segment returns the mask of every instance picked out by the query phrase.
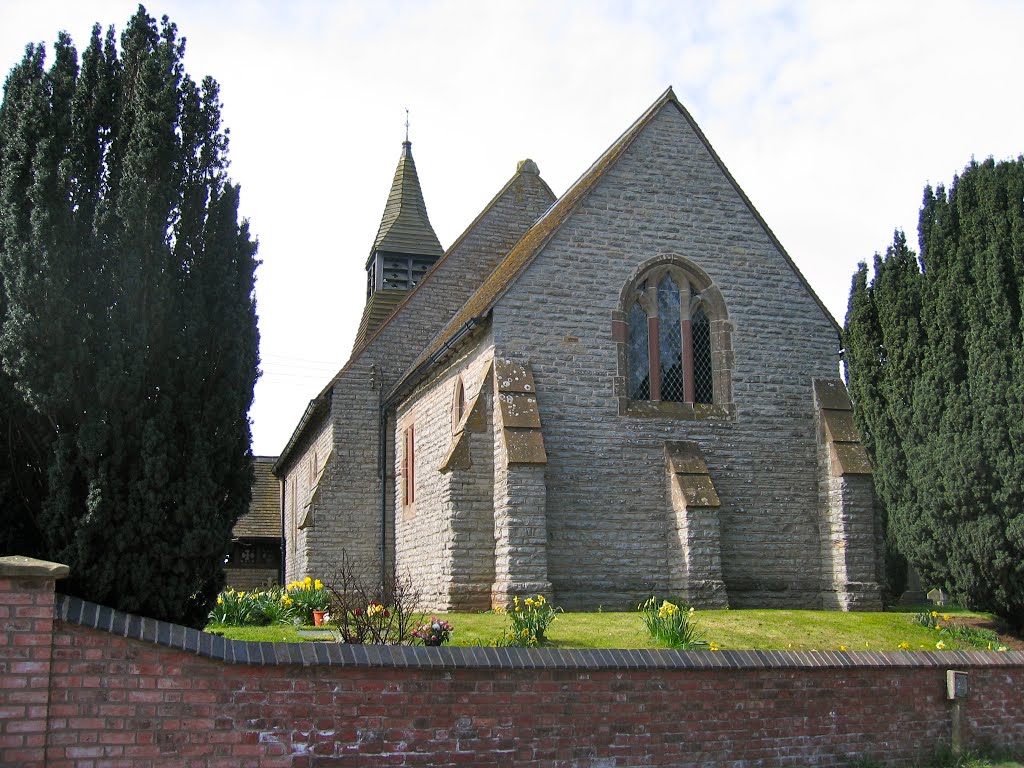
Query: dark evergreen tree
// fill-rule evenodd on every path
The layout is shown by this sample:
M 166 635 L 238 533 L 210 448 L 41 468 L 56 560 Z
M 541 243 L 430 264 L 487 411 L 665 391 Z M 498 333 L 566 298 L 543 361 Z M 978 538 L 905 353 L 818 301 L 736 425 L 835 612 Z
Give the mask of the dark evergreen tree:
M 218 85 L 210 78 L 197 85 L 183 69 L 184 42 L 166 16 L 159 26 L 141 6 L 122 34 L 119 54 L 113 30 L 95 29 L 80 62 L 69 37 L 60 34 L 49 71 L 44 68 L 44 46 L 28 46 L 24 60 L 9 75 L 0 112 L 0 273 L 4 287 L 0 335 L 0 363 L 28 416 L 45 426 L 38 456 L 30 460 L 41 481 L 32 526 L 39 536 L 34 554 L 71 565 L 71 577 L 61 588 L 98 602 L 164 619 L 199 625 L 223 582 L 222 564 L 234 522 L 248 507 L 253 474 L 248 413 L 258 369 L 256 316 L 253 296 L 256 245 L 238 214 L 238 191 L 227 178 L 227 133 L 221 126 Z M 15 446 L 10 453 L 24 464 L 26 453 Z
M 855 277 L 846 327 L 847 369 L 856 416 L 876 468 L 876 488 L 888 514 L 891 538 L 928 583 L 941 586 L 967 605 L 1001 614 L 1018 627 L 1024 626 L 1024 459 L 1019 448 L 1024 431 L 1024 323 L 1021 310 L 1024 285 L 1024 158 L 1014 162 L 970 164 L 948 189 L 926 187 L 919 225 L 920 259 L 915 258 L 900 233 L 884 258 L 876 257 L 874 279 L 869 285 L 864 265 Z

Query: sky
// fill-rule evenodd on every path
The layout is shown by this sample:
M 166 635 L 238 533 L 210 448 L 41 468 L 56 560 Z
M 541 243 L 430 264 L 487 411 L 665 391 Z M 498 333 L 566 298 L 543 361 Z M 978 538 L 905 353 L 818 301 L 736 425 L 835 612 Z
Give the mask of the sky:
M 517 161 L 531 157 L 558 196 L 670 85 L 813 288 L 840 323 L 844 319 L 851 278 L 859 263 L 884 250 L 899 227 L 913 243 L 924 184 L 947 184 L 973 158 L 1014 159 L 1024 151 L 1024 101 L 1018 95 L 1024 66 L 1024 2 L 826 1 L 568 0 L 266 1 L 147 0 L 151 16 L 169 15 L 187 41 L 185 67 L 196 81 L 209 74 L 220 83 L 224 122 L 231 132 L 231 178 L 241 185 L 241 208 L 260 244 L 256 291 L 262 373 L 250 414 L 256 455 L 279 455 L 305 409 L 348 358 L 365 300 L 365 262 L 378 227 L 410 117 L 409 135 L 430 219 L 443 246 L 449 246 L 515 171 Z M 121 30 L 137 7 L 135 0 L 0 0 L 0 68 L 9 73 L 30 41 L 51 44 L 64 29 L 83 50 L 94 22 Z

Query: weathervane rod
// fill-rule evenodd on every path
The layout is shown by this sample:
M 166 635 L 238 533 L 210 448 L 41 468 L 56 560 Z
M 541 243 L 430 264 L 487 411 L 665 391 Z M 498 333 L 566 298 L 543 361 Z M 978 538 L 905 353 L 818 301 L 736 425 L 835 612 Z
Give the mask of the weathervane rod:
M 408 108 L 405 108 L 406 115 L 405 126 L 405 141 L 408 142 L 409 140 L 409 112 Z

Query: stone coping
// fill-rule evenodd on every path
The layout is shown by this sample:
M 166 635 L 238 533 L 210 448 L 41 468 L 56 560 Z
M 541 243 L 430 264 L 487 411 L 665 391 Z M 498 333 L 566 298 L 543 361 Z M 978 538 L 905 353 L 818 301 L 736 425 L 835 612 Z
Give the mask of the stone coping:
M 57 580 L 66 578 L 70 571 L 69 566 L 24 556 L 15 555 L 0 557 L 0 577 L 25 578 L 39 578 Z
M 460 647 L 451 646 L 437 647 L 354 645 L 329 642 L 280 643 L 231 640 L 194 629 L 121 612 L 76 598 L 57 594 L 55 604 L 55 619 L 181 650 L 228 663 L 262 665 L 340 666 L 358 668 L 546 670 L 742 670 L 838 668 L 937 668 L 1024 667 L 1024 652 L 958 651 L 883 652 L 785 651 L 706 651 Z

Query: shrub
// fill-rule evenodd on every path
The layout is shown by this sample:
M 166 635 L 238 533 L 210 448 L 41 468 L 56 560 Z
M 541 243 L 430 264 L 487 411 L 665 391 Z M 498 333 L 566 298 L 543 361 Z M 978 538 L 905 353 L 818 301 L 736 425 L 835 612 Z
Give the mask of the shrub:
M 338 629 L 342 642 L 356 644 L 367 643 L 393 645 L 411 642 L 414 638 L 413 630 L 424 623 L 424 615 L 413 613 L 419 600 L 408 576 L 401 578 L 389 575 L 382 582 L 370 581 L 365 574 L 379 572 L 373 564 L 359 566 L 343 552 L 342 559 L 326 579 L 331 600 L 330 623 Z
M 656 641 L 669 647 L 687 650 L 705 649 L 709 647 L 708 642 L 703 639 L 706 632 L 698 627 L 694 608 L 681 607 L 664 599 L 659 607 L 656 597 L 652 597 L 638 607 L 644 624 L 651 637 Z

